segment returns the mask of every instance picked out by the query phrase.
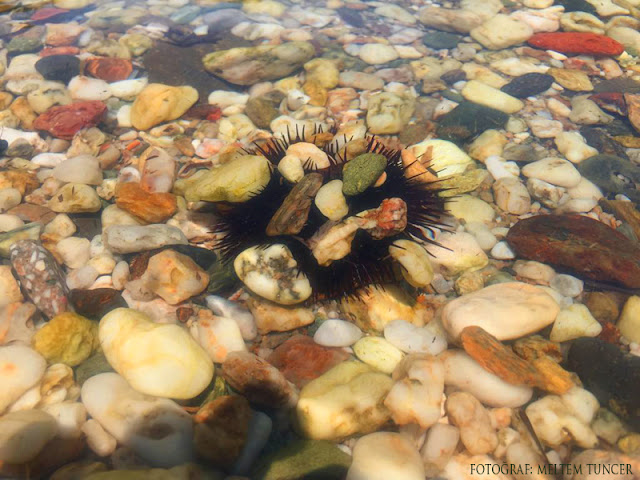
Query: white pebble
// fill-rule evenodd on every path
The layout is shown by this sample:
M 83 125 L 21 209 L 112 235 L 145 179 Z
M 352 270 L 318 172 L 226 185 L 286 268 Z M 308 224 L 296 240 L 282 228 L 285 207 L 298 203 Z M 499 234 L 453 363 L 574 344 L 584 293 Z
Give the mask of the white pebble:
M 86 289 L 92 286 L 95 281 L 99 276 L 99 272 L 92 266 L 86 265 L 82 267 L 71 271 L 66 278 L 66 282 L 69 289 Z
M 420 328 L 404 320 L 395 320 L 387 324 L 384 329 L 384 337 L 393 345 L 406 353 L 428 353 L 432 355 L 436 355 L 447 349 L 447 345 L 446 336 L 442 328 L 434 321 L 430 322 L 427 326 Z
M 314 336 L 315 343 L 327 347 L 347 347 L 352 345 L 358 341 L 363 336 L 363 332 L 355 325 L 346 321 L 338 319 L 328 319 L 321 324 Z
M 492 248 L 490 253 L 493 258 L 500 260 L 510 260 L 515 258 L 515 253 L 511 249 L 506 241 L 500 241 Z
M 575 277 L 564 274 L 557 274 L 550 280 L 550 287 L 552 288 L 564 296 L 574 298 L 582 293 L 584 285 L 583 281 Z
M 105 457 L 110 455 L 115 451 L 117 444 L 116 439 L 110 434 L 94 419 L 89 419 L 82 427 L 82 431 L 85 435 L 89 448 L 100 457 Z

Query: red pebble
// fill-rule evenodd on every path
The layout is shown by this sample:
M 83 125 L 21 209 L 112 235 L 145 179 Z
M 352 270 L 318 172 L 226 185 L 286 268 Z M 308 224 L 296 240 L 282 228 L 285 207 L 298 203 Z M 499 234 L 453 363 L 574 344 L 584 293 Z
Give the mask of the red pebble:
M 205 119 L 209 121 L 214 122 L 220 119 L 222 115 L 221 109 L 213 105 L 205 104 L 197 104 L 192 107 L 185 113 L 184 118 L 189 119 Z
M 96 57 L 88 60 L 85 68 L 85 72 L 94 77 L 109 82 L 113 82 L 127 79 L 132 74 L 132 66 L 131 61 L 122 58 L 100 57 Z
M 39 54 L 41 57 L 45 57 L 53 55 L 76 55 L 80 53 L 80 49 L 78 47 L 70 46 L 63 46 L 59 47 L 47 47 L 42 50 Z
M 554 32 L 552 33 L 538 33 L 529 38 L 528 43 L 532 46 L 547 50 L 552 50 L 563 53 L 582 54 L 604 56 L 616 56 L 621 54 L 624 50 L 624 46 L 608 36 L 591 33 L 579 32 Z
M 37 10 L 30 18 L 30 20 L 37 23 L 52 19 L 60 15 L 65 14 L 69 12 L 69 10 L 52 7 L 48 7 Z
M 55 137 L 68 140 L 71 140 L 78 131 L 84 128 L 97 125 L 102 119 L 107 109 L 106 105 L 100 101 L 85 101 L 63 106 L 55 106 L 38 116 L 34 122 L 33 127 L 38 130 L 43 130 L 48 132 Z
M 627 105 L 624 96 L 624 94 L 615 92 L 604 92 L 591 95 L 588 98 L 593 101 L 599 106 L 605 110 L 619 114 L 624 116 L 628 115 Z

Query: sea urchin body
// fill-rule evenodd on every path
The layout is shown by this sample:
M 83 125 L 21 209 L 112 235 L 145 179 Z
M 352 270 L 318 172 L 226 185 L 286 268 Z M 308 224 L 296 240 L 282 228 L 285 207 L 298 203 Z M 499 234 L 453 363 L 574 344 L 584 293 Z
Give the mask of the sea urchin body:
M 444 212 L 444 200 L 439 194 L 441 190 L 433 172 L 416 159 L 407 159 L 406 152 L 387 148 L 374 137 L 344 140 L 340 149 L 333 135 L 316 131 L 306 137 L 303 132 L 272 139 L 246 154 L 264 156 L 271 163 L 271 175 L 267 184 L 242 203 L 221 202 L 217 204 L 219 220 L 216 229 L 221 237 L 217 247 L 225 262 L 233 261 L 243 252 L 254 247 L 265 249 L 277 244 L 294 258 L 298 274 L 308 278 L 315 299 L 336 298 L 353 294 L 363 287 L 393 282 L 397 279 L 394 264 L 407 269 L 390 254 L 390 248 L 403 249 L 401 240 L 422 244 L 434 244 L 435 229 L 443 228 L 440 219 Z M 297 153 L 295 159 L 301 163 L 303 176 L 294 183 L 283 176 L 277 165 L 292 152 Z M 329 162 L 314 161 L 312 156 L 323 151 Z M 317 199 L 318 192 L 325 187 L 330 192 Z M 300 159 L 300 152 L 309 152 L 309 158 Z M 334 201 L 331 209 L 322 207 Z

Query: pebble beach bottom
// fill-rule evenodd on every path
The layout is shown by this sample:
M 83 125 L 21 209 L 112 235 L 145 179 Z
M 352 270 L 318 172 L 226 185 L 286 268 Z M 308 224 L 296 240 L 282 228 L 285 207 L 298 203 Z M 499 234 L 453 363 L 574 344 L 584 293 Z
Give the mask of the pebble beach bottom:
M 0 0 L 0 478 L 67 480 L 625 480 L 640 479 L 640 5 L 638 0 L 260 0 L 230 1 L 205 0 Z

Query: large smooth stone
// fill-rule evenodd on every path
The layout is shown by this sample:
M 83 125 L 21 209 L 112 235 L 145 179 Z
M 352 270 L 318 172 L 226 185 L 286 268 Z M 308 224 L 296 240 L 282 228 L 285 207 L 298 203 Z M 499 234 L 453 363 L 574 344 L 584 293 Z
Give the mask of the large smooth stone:
M 105 229 L 102 235 L 103 244 L 112 252 L 121 254 L 139 252 L 147 250 L 151 250 L 165 246 L 178 244 L 187 245 L 188 241 L 183 232 L 176 227 L 162 224 L 144 226 L 130 225 L 112 225 Z
M 517 282 L 510 282 L 493 285 L 455 299 L 447 304 L 442 312 L 442 321 L 443 325 L 452 338 L 457 339 L 464 328 L 470 326 L 479 326 L 499 340 L 509 340 L 519 338 L 542 329 L 553 322 L 561 309 L 553 298 L 540 288 L 528 284 Z
M 0 417 L 0 463 L 16 464 L 24 463 L 34 459 L 46 444 L 50 440 L 56 435 L 58 428 L 56 421 L 53 416 L 41 410 L 24 410 L 10 413 Z
M 161 123 L 179 118 L 198 100 L 198 92 L 193 88 L 189 86 L 174 87 L 161 84 L 153 83 L 146 86 L 142 92 L 137 96 L 131 110 L 131 121 L 133 126 L 139 130 L 146 130 Z
M 576 276 L 602 282 L 607 282 L 631 288 L 640 288 L 640 248 L 621 233 L 592 218 L 576 215 L 541 215 L 522 220 L 511 227 L 506 238 L 510 246 L 520 257 L 570 269 Z
M 268 300 L 284 305 L 293 305 L 303 302 L 309 298 L 312 292 L 308 278 L 298 270 L 298 264 L 287 246 L 280 244 L 275 244 L 266 248 L 250 247 L 239 254 L 234 261 L 234 269 L 239 279 L 253 292 Z
M 120 308 L 105 315 L 100 322 L 99 329 L 100 344 L 110 365 L 128 381 L 135 390 L 150 395 L 173 398 L 188 399 L 198 395 L 210 384 L 214 371 L 214 366 L 208 355 L 189 334 L 187 330 L 178 325 L 153 323 L 148 316 L 135 310 Z
M 631 180 L 636 183 L 640 182 L 640 167 L 629 160 L 615 155 L 606 155 L 595 155 L 579 163 L 578 169 L 581 174 L 599 187 L 605 192 L 615 194 L 623 194 L 629 197 L 632 201 L 637 202 L 640 200 L 640 194 L 633 184 L 624 180 L 621 176 Z
M 460 142 L 479 134 L 489 129 L 501 129 L 506 123 L 509 117 L 507 114 L 498 110 L 469 102 L 462 102 L 455 108 L 440 118 L 436 132 L 439 139 Z
M 245 48 L 235 48 L 219 51 L 206 55 L 203 59 L 204 66 L 207 71 L 232 83 L 239 85 L 250 85 L 260 82 L 286 77 L 301 67 L 315 55 L 315 50 L 312 44 L 307 42 L 290 42 L 277 45 L 263 45 Z
M 352 459 L 332 442 L 308 440 L 298 440 L 275 452 L 262 458 L 254 468 L 251 478 L 257 480 L 297 480 L 303 478 L 316 478 L 326 480 L 343 480 Z
M 393 385 L 392 378 L 363 363 L 355 361 L 347 361 L 338 365 L 306 385 L 301 391 L 295 414 L 298 428 L 305 437 L 315 439 L 339 440 L 354 434 L 370 433 L 386 423 L 390 417 L 390 412 L 383 404 L 383 400 Z
M 385 480 L 389 479 L 400 480 L 424 480 L 425 474 L 423 463 L 419 452 L 408 438 L 398 433 L 386 432 L 378 432 L 364 436 L 358 440 L 353 450 L 353 460 L 345 480 Z
M 452 386 L 459 390 L 470 393 L 484 404 L 493 407 L 508 407 L 513 408 L 522 406 L 530 400 L 533 394 L 533 388 L 526 386 L 509 384 L 496 375 L 486 370 L 463 350 L 451 349 L 441 353 L 438 357 L 443 362 L 445 373 L 445 385 Z
M 202 292 L 207 286 L 209 282 L 209 276 L 189 257 L 180 253 L 167 249 L 149 258 L 147 269 L 141 278 L 147 288 L 170 304 L 175 305 L 188 299 Z
M 264 156 L 245 155 L 228 162 L 203 174 L 187 192 L 185 196 L 188 201 L 202 201 L 217 202 L 221 201 L 236 202 L 245 202 L 262 190 L 268 183 L 271 177 L 269 162 Z
M 193 427 L 191 417 L 181 407 L 171 400 L 147 396 L 135 391 L 121 376 L 115 373 L 101 373 L 86 380 L 81 391 L 81 399 L 89 414 L 120 443 L 131 448 L 151 466 L 166 467 L 183 464 L 191 460 L 193 455 L 192 438 Z
M 0 347 L 0 396 L 0 414 L 28 390 L 39 382 L 43 376 L 46 368 L 46 361 L 42 356 L 30 348 L 22 345 L 11 345 Z
M 640 428 L 640 357 L 623 353 L 619 348 L 600 339 L 596 338 L 583 337 L 575 340 L 571 345 L 568 358 L 568 368 L 572 371 L 576 372 L 584 384 L 584 388 L 593 393 L 602 405 L 606 406 L 625 419 L 636 429 Z

